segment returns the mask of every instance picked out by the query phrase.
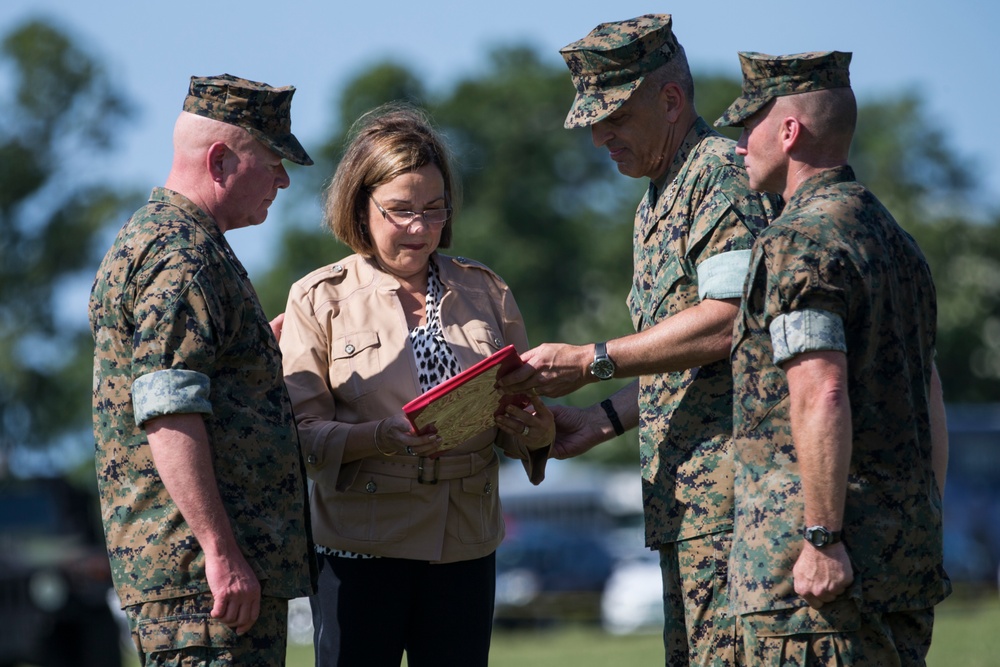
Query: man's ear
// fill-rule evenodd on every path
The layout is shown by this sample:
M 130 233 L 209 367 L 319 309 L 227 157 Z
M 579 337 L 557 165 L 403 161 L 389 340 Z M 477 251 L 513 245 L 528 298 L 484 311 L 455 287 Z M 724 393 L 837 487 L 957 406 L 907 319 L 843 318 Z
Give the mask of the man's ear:
M 791 153 L 801 142 L 804 129 L 799 119 L 794 116 L 786 116 L 782 119 L 779 131 L 779 137 L 781 141 L 782 148 L 785 153 Z
M 671 82 L 663 85 L 659 92 L 659 99 L 666 114 L 667 121 L 673 123 L 678 121 L 687 101 L 684 92 L 677 83 Z
M 213 181 L 218 182 L 224 181 L 226 174 L 226 162 L 230 151 L 227 145 L 222 142 L 215 142 L 208 149 L 206 156 L 207 169 Z

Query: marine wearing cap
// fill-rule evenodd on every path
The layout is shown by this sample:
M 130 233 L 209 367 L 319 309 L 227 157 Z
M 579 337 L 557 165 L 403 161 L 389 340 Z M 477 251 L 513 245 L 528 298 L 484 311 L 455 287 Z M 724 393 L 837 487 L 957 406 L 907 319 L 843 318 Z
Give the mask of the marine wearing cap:
M 776 97 L 834 88 L 850 87 L 848 67 L 852 56 L 850 52 L 828 51 L 775 56 L 753 52 L 739 52 L 743 77 L 742 93 L 714 124 L 718 127 L 732 126 L 741 127 L 745 121 L 759 111 L 769 102 Z
M 291 131 L 290 106 L 295 89 L 293 85 L 278 88 L 226 74 L 210 77 L 191 77 L 189 91 L 183 105 L 184 111 L 244 128 L 256 139 L 283 158 L 301 165 L 312 165 L 313 161 Z
M 645 77 L 670 61 L 681 48 L 672 31 L 672 19 L 670 14 L 648 14 L 634 19 L 600 24 L 585 37 L 559 50 L 569 68 L 577 93 L 571 109 L 564 123 L 565 128 L 585 127 L 595 124 L 616 111 L 640 85 Z

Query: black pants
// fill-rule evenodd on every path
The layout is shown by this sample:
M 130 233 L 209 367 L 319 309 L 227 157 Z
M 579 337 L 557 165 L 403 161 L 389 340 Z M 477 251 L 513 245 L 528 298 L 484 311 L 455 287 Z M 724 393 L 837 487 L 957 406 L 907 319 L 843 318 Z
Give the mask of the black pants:
M 430 564 L 424 561 L 388 558 L 354 559 L 319 555 L 320 568 L 318 594 L 311 598 L 317 667 L 400 667 L 404 649 L 409 667 L 485 667 L 488 663 L 495 594 L 495 553 L 481 559 L 445 564 Z

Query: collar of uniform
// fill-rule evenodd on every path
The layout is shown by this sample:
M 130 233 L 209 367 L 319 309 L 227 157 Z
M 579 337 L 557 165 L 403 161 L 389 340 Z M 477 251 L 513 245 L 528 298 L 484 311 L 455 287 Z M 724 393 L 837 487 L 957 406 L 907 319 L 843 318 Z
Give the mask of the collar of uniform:
M 218 224 L 213 218 L 181 193 L 162 187 L 156 187 L 152 190 L 149 200 L 150 204 L 160 204 L 173 206 L 182 210 L 218 245 L 223 254 L 227 256 L 242 276 L 247 277 L 248 273 L 236 256 Z
M 848 164 L 836 167 L 825 169 L 811 176 L 803 182 L 793 194 L 786 205 L 785 209 L 791 209 L 799 207 L 803 201 L 812 197 L 816 191 L 824 187 L 838 183 L 856 181 L 855 173 Z

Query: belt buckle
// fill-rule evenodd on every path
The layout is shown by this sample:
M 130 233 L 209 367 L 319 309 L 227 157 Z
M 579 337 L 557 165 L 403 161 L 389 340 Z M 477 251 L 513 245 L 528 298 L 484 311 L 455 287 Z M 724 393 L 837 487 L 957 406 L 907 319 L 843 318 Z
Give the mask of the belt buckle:
M 418 461 L 418 475 L 417 479 L 418 483 L 433 485 L 438 483 L 438 478 L 440 459 L 438 458 L 430 459 L 434 462 L 431 468 L 431 478 L 425 478 L 425 462 L 429 459 L 426 457 L 420 457 Z

